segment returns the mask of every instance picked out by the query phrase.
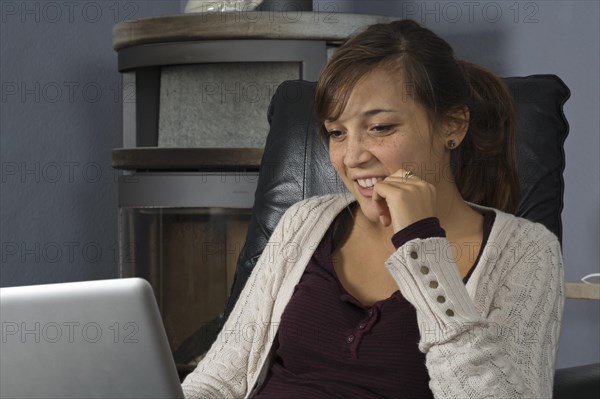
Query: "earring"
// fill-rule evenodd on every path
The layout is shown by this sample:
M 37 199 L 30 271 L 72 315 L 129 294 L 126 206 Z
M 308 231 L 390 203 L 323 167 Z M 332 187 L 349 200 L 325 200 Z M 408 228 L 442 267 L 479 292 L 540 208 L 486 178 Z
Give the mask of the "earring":
M 456 147 L 456 143 L 454 139 L 449 139 L 447 143 L 447 147 L 450 149 L 454 149 Z

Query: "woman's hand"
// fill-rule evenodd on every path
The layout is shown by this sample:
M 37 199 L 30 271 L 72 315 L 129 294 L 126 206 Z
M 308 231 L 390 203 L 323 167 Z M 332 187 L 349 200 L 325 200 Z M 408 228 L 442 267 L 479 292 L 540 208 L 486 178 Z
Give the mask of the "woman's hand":
M 374 187 L 372 199 L 379 213 L 380 222 L 386 227 L 392 225 L 394 234 L 406 227 L 417 221 L 425 218 L 437 216 L 436 207 L 436 191 L 434 186 L 404 169 L 400 169 L 382 181 L 376 183 Z

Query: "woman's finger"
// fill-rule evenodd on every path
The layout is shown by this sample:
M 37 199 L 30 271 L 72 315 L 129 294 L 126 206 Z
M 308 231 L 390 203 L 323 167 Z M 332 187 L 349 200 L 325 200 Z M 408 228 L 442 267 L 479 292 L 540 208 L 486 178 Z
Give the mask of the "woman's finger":
M 382 181 L 375 184 L 373 191 L 373 201 L 379 213 L 381 223 L 386 227 L 390 225 L 394 228 L 394 233 L 416 221 L 427 217 L 435 215 L 435 191 L 430 184 L 413 175 L 410 175 L 402 171 L 398 171 Z
M 382 225 L 386 227 L 391 224 L 391 217 L 388 205 L 384 195 L 381 195 L 380 191 L 376 190 L 377 185 L 381 183 L 380 181 L 374 185 L 372 200 L 379 215 L 379 219 Z

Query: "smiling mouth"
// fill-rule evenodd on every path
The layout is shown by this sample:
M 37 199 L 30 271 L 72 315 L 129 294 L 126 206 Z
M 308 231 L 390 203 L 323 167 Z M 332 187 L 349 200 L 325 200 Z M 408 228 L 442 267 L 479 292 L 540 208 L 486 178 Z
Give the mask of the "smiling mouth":
M 360 179 L 356 179 L 356 181 L 360 187 L 365 188 L 372 188 L 378 181 L 382 181 L 384 179 L 380 177 L 374 177 L 372 178 Z

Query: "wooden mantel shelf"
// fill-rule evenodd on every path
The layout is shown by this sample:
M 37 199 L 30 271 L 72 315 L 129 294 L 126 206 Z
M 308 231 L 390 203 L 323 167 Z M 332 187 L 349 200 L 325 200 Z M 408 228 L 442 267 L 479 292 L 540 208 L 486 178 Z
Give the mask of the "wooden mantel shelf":
M 148 18 L 120 22 L 113 27 L 113 48 L 117 51 L 126 48 L 146 44 L 199 40 L 254 39 L 322 40 L 330 42 L 341 42 L 362 27 L 378 23 L 390 22 L 399 18 L 383 16 L 326 12 L 310 12 L 306 11 L 291 13 L 272 11 L 248 11 L 246 12 L 218 13 L 197 13 Z
M 256 148 L 178 148 L 156 147 L 137 147 L 135 148 L 122 148 L 114 149 L 112 153 L 112 165 L 114 169 L 133 170 L 186 170 L 184 171 L 213 169 L 226 170 L 232 170 L 249 169 L 258 170 L 262 158 L 263 150 Z

